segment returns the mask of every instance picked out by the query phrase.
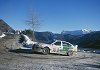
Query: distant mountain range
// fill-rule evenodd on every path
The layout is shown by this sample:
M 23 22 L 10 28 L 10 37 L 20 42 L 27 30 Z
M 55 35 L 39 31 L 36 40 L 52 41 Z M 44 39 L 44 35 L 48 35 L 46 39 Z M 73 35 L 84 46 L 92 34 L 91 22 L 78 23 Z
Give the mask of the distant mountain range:
M 62 31 L 61 34 L 66 35 L 68 34 L 73 35 L 78 35 L 87 34 L 93 32 L 92 30 L 83 29 L 81 30 L 69 31 Z

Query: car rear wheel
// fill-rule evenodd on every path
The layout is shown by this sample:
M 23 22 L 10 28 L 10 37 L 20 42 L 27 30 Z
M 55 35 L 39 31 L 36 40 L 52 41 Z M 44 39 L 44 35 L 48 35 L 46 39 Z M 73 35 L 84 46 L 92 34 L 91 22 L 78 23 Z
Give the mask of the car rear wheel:
M 71 50 L 67 52 L 68 57 L 69 56 L 72 56 L 73 55 L 73 51 Z
M 44 47 L 46 48 L 43 48 L 43 54 L 45 54 L 46 55 L 50 53 L 50 49 L 48 47 Z

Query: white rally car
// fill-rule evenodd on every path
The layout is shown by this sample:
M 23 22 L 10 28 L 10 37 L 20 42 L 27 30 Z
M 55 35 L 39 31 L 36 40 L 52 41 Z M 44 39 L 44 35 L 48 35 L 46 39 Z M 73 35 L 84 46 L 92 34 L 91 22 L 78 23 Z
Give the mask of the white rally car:
M 56 40 L 56 41 L 50 44 L 44 44 L 42 43 L 38 44 L 34 44 L 32 48 L 34 52 L 42 52 L 43 54 L 56 53 L 61 54 L 65 54 L 71 56 L 69 55 L 73 55 L 74 52 L 77 52 L 77 49 L 78 45 L 75 45 L 75 46 L 68 42 L 64 41 Z

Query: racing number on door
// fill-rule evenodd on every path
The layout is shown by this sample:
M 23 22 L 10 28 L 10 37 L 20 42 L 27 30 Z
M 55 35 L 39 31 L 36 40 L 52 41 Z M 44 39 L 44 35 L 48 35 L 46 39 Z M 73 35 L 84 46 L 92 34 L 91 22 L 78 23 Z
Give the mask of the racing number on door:
M 61 47 L 61 42 L 55 42 L 53 46 L 53 52 L 59 52 Z

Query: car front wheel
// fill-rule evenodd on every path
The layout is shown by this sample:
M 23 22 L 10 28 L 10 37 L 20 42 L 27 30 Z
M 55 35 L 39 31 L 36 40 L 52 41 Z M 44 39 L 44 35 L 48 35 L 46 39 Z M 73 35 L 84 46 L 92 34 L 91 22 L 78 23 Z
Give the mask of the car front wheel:
M 45 54 L 46 55 L 50 53 L 50 49 L 48 47 L 44 47 L 46 48 L 43 48 L 43 54 Z

